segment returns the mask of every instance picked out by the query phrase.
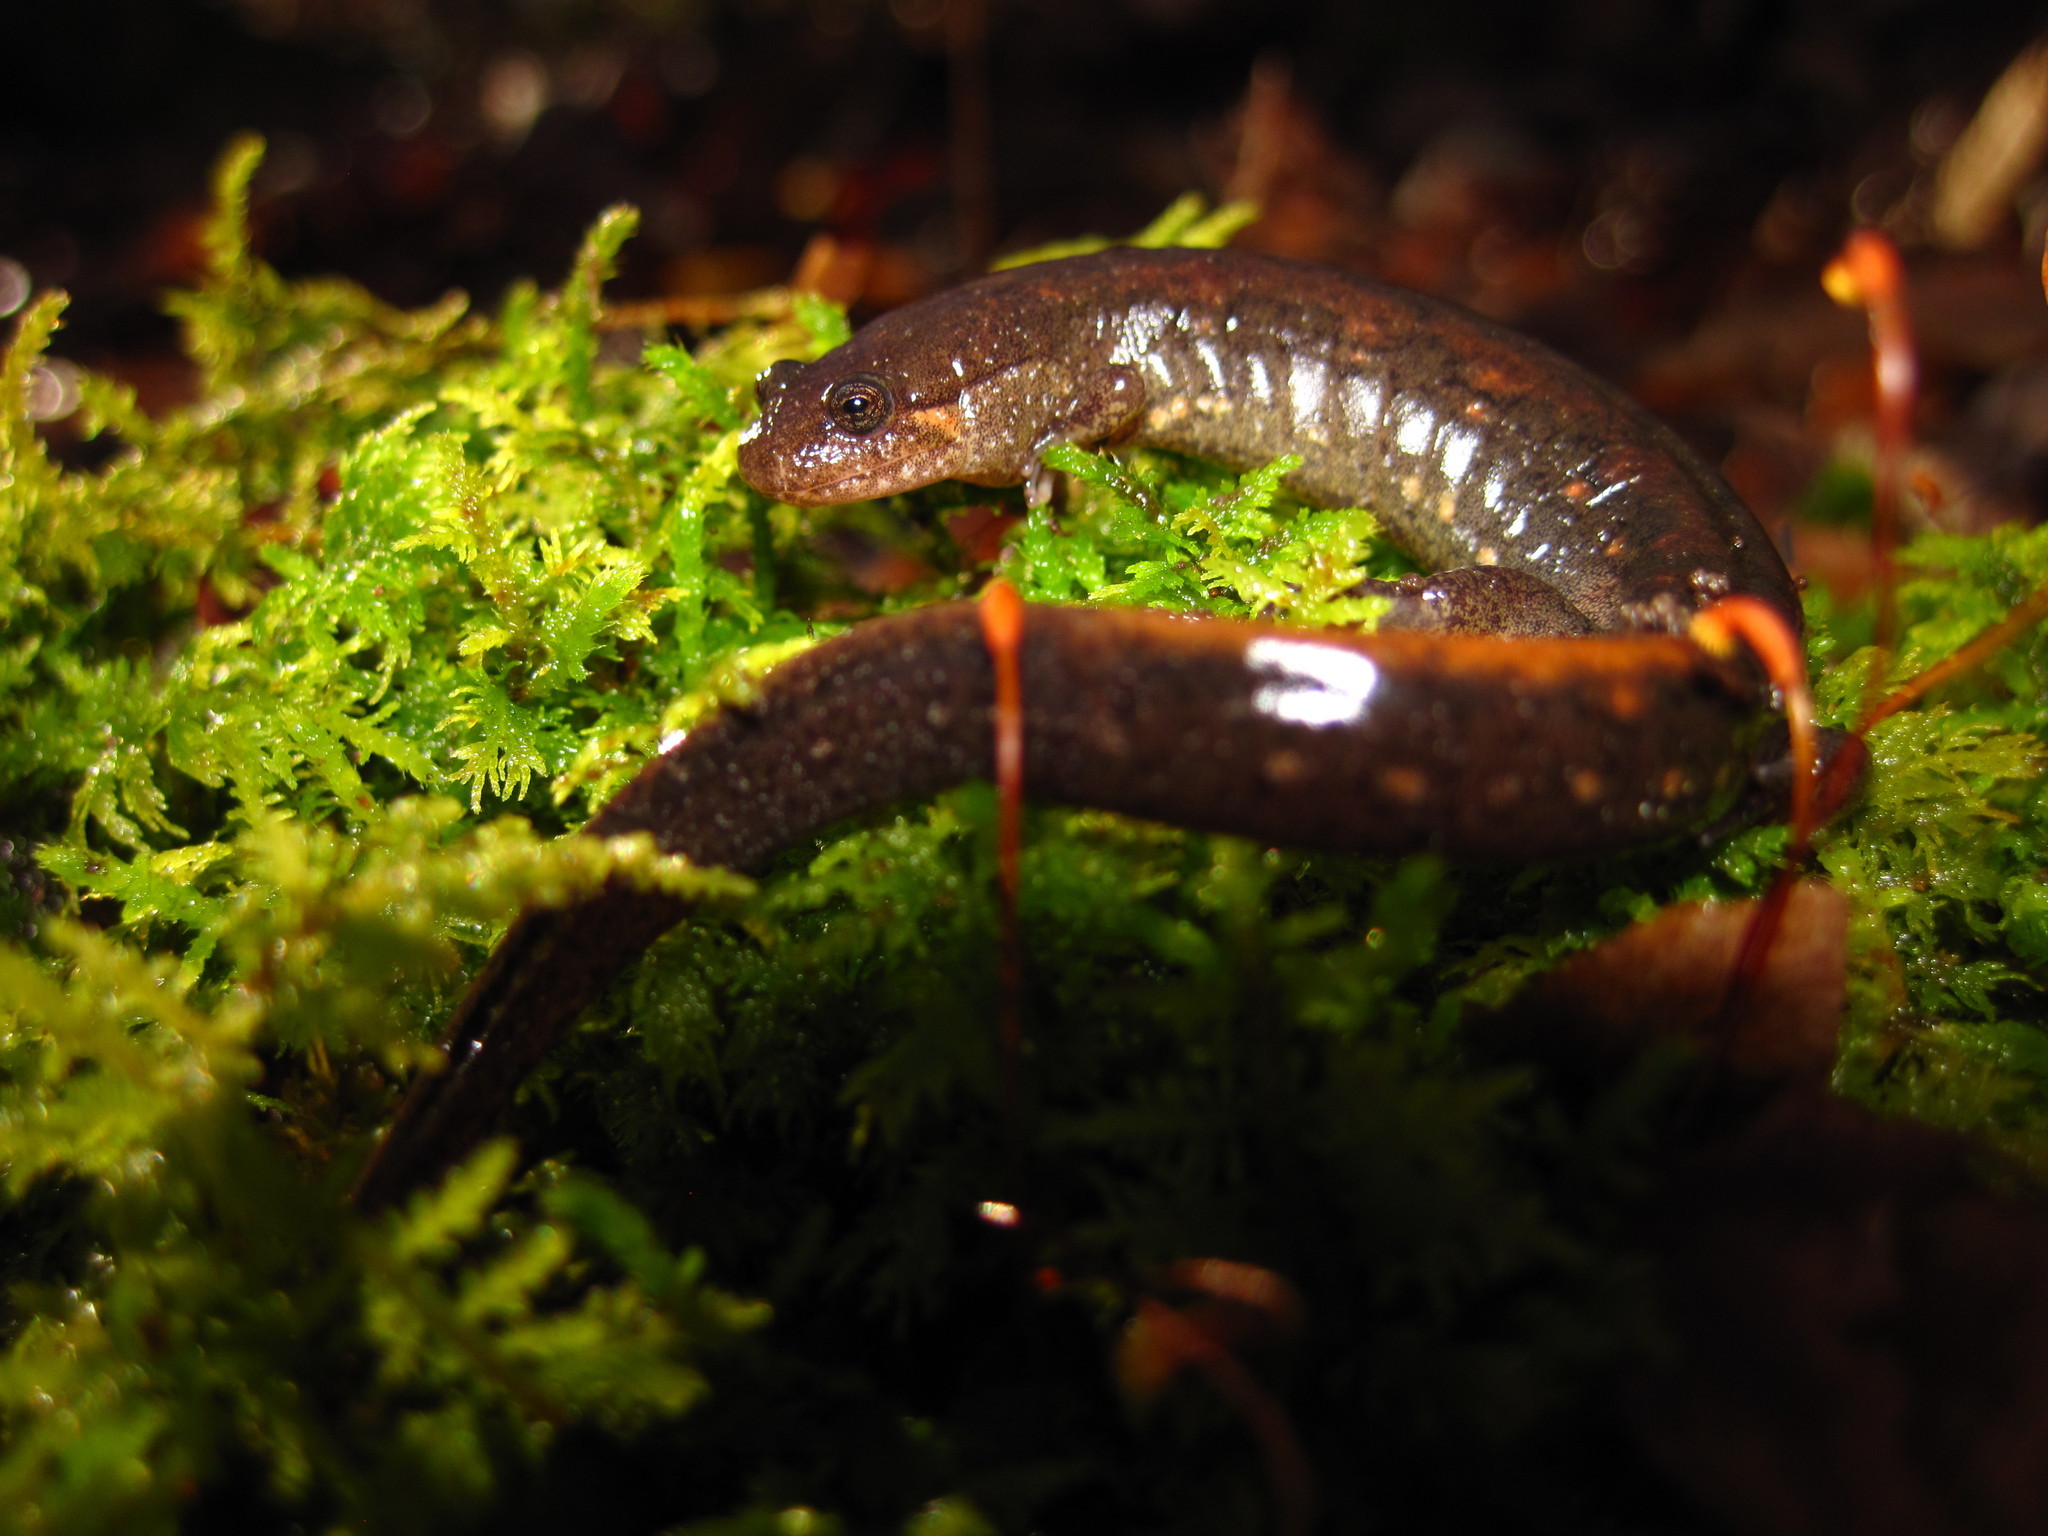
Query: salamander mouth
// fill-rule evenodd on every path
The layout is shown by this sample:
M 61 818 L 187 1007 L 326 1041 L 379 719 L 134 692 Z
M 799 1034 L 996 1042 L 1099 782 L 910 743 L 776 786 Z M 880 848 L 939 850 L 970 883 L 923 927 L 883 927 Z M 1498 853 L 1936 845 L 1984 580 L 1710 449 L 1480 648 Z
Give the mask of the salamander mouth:
M 908 473 L 900 464 L 888 463 L 807 475 L 791 472 L 802 467 L 759 441 L 741 443 L 737 464 L 742 478 L 757 491 L 791 505 L 806 506 L 837 504 L 891 495 L 928 483 L 933 477 Z

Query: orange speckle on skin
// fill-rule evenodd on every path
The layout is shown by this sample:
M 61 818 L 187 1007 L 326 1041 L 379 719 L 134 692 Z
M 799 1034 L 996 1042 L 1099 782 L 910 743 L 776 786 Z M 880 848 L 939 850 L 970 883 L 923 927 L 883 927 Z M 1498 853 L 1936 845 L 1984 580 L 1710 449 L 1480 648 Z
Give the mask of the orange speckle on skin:
M 906 423 L 912 424 L 917 435 L 926 442 L 953 442 L 961 436 L 961 419 L 958 409 L 947 406 L 933 406 L 907 413 Z
M 1571 772 L 1568 778 L 1568 783 L 1572 796 L 1582 804 L 1591 805 L 1601 799 L 1607 789 L 1602 775 L 1590 769 L 1578 769 Z
M 1617 720 L 1632 720 L 1641 716 L 1647 706 L 1647 696 L 1641 688 L 1626 680 L 1619 680 L 1609 690 L 1608 709 Z

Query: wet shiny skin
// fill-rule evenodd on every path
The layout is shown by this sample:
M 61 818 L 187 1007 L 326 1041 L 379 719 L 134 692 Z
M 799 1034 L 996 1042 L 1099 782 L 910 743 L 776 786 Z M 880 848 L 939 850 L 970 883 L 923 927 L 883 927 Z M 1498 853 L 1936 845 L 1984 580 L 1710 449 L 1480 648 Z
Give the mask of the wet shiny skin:
M 1667 633 L 1725 590 L 1752 593 L 1798 622 L 1792 581 L 1748 511 L 1663 428 L 1620 395 L 1536 346 L 1439 305 L 1342 275 L 1225 253 L 1125 251 L 1006 273 L 887 315 L 814 365 L 779 364 L 762 382 L 763 414 L 741 444 L 741 472 L 762 492 L 800 503 L 887 494 L 951 476 L 1000 484 L 1029 480 L 1049 443 L 1127 438 L 1246 465 L 1301 452 L 1296 487 L 1313 501 L 1369 503 L 1425 561 L 1466 568 L 1434 595 L 1476 629 L 1607 630 L 1597 638 L 1514 640 L 1486 634 L 1340 636 L 1126 610 L 1027 608 L 1021 642 L 1025 782 L 1035 797 L 1298 846 L 1512 861 L 1585 855 L 1665 838 L 1723 814 L 1744 786 L 1766 721 L 1756 676 Z M 777 670 L 748 707 L 722 713 L 664 749 L 586 829 L 597 836 L 648 830 L 666 851 L 747 871 L 851 815 L 991 772 L 993 670 L 972 605 L 950 604 L 872 620 Z M 515 924 L 450 1021 L 444 1072 L 421 1076 L 357 1188 L 364 1207 L 384 1205 L 442 1172 L 484 1136 L 521 1081 L 600 988 L 685 911 L 674 899 L 618 889 L 569 911 L 532 911 Z M 883 401 L 852 425 L 832 413 L 850 379 L 872 382 Z
M 1175 449 L 1244 469 L 1292 452 L 1305 460 L 1289 483 L 1311 503 L 1371 506 L 1396 540 L 1430 567 L 1517 571 L 1560 594 L 1593 631 L 1679 630 L 1697 607 L 1731 591 L 1758 595 L 1798 628 L 1797 593 L 1767 536 L 1731 491 L 1662 424 L 1618 391 L 1535 343 L 1449 306 L 1340 272 L 1232 252 L 1116 250 L 999 273 L 881 316 L 838 350 L 809 365 L 779 365 L 739 456 L 743 476 L 767 494 L 807 505 L 897 492 L 952 477 L 994 485 L 1029 481 L 1049 443 L 1127 441 Z M 835 383 L 853 375 L 882 380 L 894 399 L 892 418 L 873 432 L 847 433 L 822 408 Z

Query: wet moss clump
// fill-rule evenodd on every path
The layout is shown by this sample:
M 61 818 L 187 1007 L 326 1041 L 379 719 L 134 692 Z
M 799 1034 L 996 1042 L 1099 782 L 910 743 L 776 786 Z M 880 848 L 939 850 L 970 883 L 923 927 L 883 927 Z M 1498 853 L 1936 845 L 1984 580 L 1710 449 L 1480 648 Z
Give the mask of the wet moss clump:
M 27 415 L 28 386 L 62 310 L 48 294 L 23 313 L 0 368 L 0 1273 L 0 1504 L 20 1530 L 915 1532 L 1239 1532 L 1271 1527 L 1275 1493 L 1246 1420 L 1194 1378 L 1138 1407 L 1111 1367 L 1137 1309 L 1177 1260 L 1221 1256 L 1284 1275 L 1306 1303 L 1301 1337 L 1246 1360 L 1305 1447 L 1334 1529 L 1688 1529 L 1695 1515 L 1627 1437 L 1613 1383 L 1669 1345 L 1629 1213 L 1654 1197 L 1655 1148 L 1688 1092 L 1675 1054 L 1655 1051 L 1590 1088 L 1465 1038 L 1470 1009 L 1668 899 L 1756 890 L 1783 845 L 1778 829 L 1586 867 L 1478 874 L 1277 851 L 1084 813 L 1034 810 L 1025 859 L 1028 1222 L 993 1227 L 975 1209 L 1006 1188 L 992 792 L 975 785 L 793 850 L 759 882 L 683 867 L 641 843 L 563 839 L 658 747 L 787 654 L 871 614 L 973 591 L 989 570 L 976 530 L 1015 516 L 1003 568 L 1030 596 L 1358 622 L 1357 575 L 1398 570 L 1364 511 L 1304 512 L 1278 490 L 1286 461 L 1238 478 L 1162 455 L 1060 455 L 1071 493 L 1057 522 L 1008 495 L 947 485 L 884 503 L 807 512 L 763 502 L 732 471 L 755 372 L 842 339 L 843 316 L 795 293 L 692 349 L 606 328 L 599 291 L 633 216 L 601 219 L 560 291 L 516 290 L 493 318 L 450 301 L 407 314 L 340 282 L 286 283 L 249 252 L 243 206 L 259 148 L 241 144 L 223 164 L 205 284 L 175 301 L 202 384 L 193 406 L 153 420 L 116 384 L 87 377 L 81 421 L 111 449 L 89 472 L 54 462 Z M 1837 1076 L 1841 1092 L 1987 1138 L 2035 1170 L 2048 1158 L 2042 643 L 2033 637 L 1936 705 L 1881 726 L 1866 799 L 1823 837 L 1819 860 L 1855 903 L 1854 1011 Z M 507 1116 L 510 1134 L 399 1214 L 365 1221 L 345 1206 L 347 1182 L 461 989 L 514 913 L 612 878 L 686 895 L 695 914 L 608 995 Z M 2048 534 L 1921 543 L 1900 673 L 1949 650 L 2048 574 Z M 1860 617 L 1815 612 L 1814 655 L 1838 715 L 1861 696 Z M 1182 209 L 1153 238 L 1226 236 Z

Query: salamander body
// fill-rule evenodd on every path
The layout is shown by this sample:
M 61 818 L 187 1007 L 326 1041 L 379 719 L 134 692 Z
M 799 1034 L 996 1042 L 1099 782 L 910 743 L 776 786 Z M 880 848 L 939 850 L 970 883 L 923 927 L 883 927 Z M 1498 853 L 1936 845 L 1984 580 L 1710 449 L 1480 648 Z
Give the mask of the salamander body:
M 1770 540 L 1741 501 L 1670 430 L 1619 391 L 1532 341 L 1426 297 L 1326 269 L 1226 251 L 1115 250 L 1002 272 L 884 315 L 818 362 L 777 364 L 761 380 L 762 412 L 740 449 L 741 473 L 760 490 L 800 505 L 875 497 L 950 478 L 993 484 L 1030 482 L 1049 443 L 1123 441 L 1174 449 L 1243 469 L 1293 452 L 1305 461 L 1289 484 L 1310 503 L 1372 507 L 1398 543 L 1435 570 L 1465 572 L 1453 605 L 1493 581 L 1504 602 L 1536 596 L 1534 620 L 1481 600 L 1478 618 L 1438 617 L 1438 602 L 1394 618 L 1405 625 L 1570 632 L 1681 628 L 1699 605 L 1735 591 L 1764 598 L 1797 630 L 1797 592 Z
M 1795 585 L 1754 517 L 1668 430 L 1607 385 L 1526 340 L 1414 295 L 1317 269 L 1230 253 L 1124 250 L 1002 273 L 888 314 L 814 364 L 778 364 L 761 380 L 762 414 L 741 445 L 741 474 L 768 495 L 809 504 L 888 494 L 950 477 L 989 483 L 1032 482 L 1052 442 L 1139 441 L 1247 466 L 1293 451 L 1305 460 L 1293 483 L 1311 501 L 1368 504 L 1437 575 L 1399 584 L 1391 630 L 1363 637 L 1133 611 L 1028 608 L 1021 645 L 1026 783 L 1034 796 L 1297 846 L 1515 861 L 1588 855 L 1666 838 L 1723 815 L 1748 784 L 1768 725 L 1765 690 L 1749 667 L 1714 660 L 1677 634 L 1697 607 L 1731 592 L 1760 597 L 1798 628 Z M 586 829 L 600 836 L 647 830 L 665 851 L 745 871 L 858 812 L 991 773 L 994 670 L 972 605 L 949 604 L 865 623 L 773 673 L 754 702 L 711 719 L 651 763 Z M 381 1205 L 442 1171 L 483 1136 L 522 1078 L 609 979 L 684 912 L 673 899 L 617 889 L 575 909 L 530 912 L 515 924 L 457 1011 L 443 1043 L 450 1069 L 420 1078 L 357 1188 L 363 1205 Z

